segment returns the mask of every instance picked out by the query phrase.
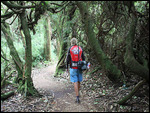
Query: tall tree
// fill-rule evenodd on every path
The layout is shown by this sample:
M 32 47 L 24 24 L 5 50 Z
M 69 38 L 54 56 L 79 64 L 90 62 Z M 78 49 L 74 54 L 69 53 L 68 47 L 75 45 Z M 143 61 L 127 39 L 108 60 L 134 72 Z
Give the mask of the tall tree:
M 38 21 L 39 20 L 41 15 L 44 14 L 45 10 L 44 5 L 43 6 L 42 1 L 31 3 L 24 1 L 15 2 L 7 1 L 3 1 L 2 3 L 7 6 L 7 8 L 11 10 L 10 12 L 7 12 L 3 15 L 2 16 L 3 19 L 2 22 L 5 22 L 5 20 L 11 17 L 16 14 L 16 16 L 15 20 L 18 16 L 21 21 L 21 23 L 18 23 L 21 25 L 21 29 L 23 29 L 23 34 L 24 32 L 26 46 L 25 47 L 25 65 L 23 71 L 23 73 L 18 76 L 23 76 L 19 78 L 19 86 L 18 91 L 25 95 L 25 96 L 34 95 L 39 95 L 38 91 L 34 88 L 33 83 L 31 76 L 32 66 L 32 60 L 31 37 L 29 29 L 34 31 L 32 32 L 35 33 L 34 26 Z M 27 12 L 27 9 L 31 9 L 32 7 L 32 10 L 28 10 Z M 32 4 L 31 6 L 26 4 Z M 33 13 L 34 11 L 34 15 Z
M 44 23 L 45 30 L 44 39 L 44 54 L 45 58 L 47 61 L 51 61 L 51 41 L 52 29 L 50 23 L 50 16 L 47 14 L 45 14 L 46 16 Z
M 119 81 L 119 80 L 121 77 L 121 73 L 120 71 L 111 61 L 105 54 L 102 50 L 99 44 L 97 38 L 96 40 L 96 35 L 93 30 L 93 24 L 92 19 L 88 11 L 88 5 L 89 4 L 85 3 L 79 1 L 77 2 L 76 3 L 80 11 L 81 17 L 82 17 L 82 21 L 84 25 L 84 29 L 89 41 L 91 47 L 95 54 L 98 61 L 102 66 L 108 73 L 107 76 L 113 81 Z
M 25 96 L 34 95 L 38 95 L 38 93 L 36 89 L 34 88 L 33 83 L 31 76 L 32 66 L 32 51 L 31 44 L 32 46 L 31 41 L 31 37 L 27 22 L 26 18 L 27 20 L 26 14 L 24 9 L 20 15 L 19 14 L 20 18 L 22 27 L 24 35 L 25 35 L 26 44 L 25 53 L 26 53 L 25 56 L 26 57 L 25 60 L 25 75 L 23 77 L 23 81 L 20 85 L 21 90 L 20 88 L 21 93 L 23 91 L 25 95 Z
M 16 83 L 18 81 L 19 83 L 18 79 L 19 81 L 22 77 L 23 71 L 23 64 L 21 60 L 15 47 L 12 40 L 12 36 L 10 32 L 10 28 L 8 24 L 4 23 L 2 24 L 1 25 L 1 29 L 5 36 L 5 38 L 7 42 L 7 44 L 10 50 L 10 55 L 11 55 L 13 60 L 15 63 L 18 74 L 18 77 L 16 77 L 16 81 L 17 79 Z
M 64 64 L 65 58 L 66 53 L 65 55 L 65 53 L 67 49 L 66 50 L 67 46 L 67 37 L 68 39 L 67 33 L 65 33 L 62 31 L 67 28 L 64 28 L 64 23 L 65 25 L 66 19 L 65 21 L 66 18 L 63 13 L 65 12 L 62 12 L 60 16 L 60 18 L 57 22 L 56 20 L 55 23 L 57 27 L 57 32 L 56 30 L 57 34 L 58 38 L 57 37 L 57 42 L 59 45 L 58 44 L 59 51 L 58 62 L 56 67 L 55 76 L 56 76 L 62 73 L 65 68 L 65 62 Z M 65 34 L 65 36 L 63 35 Z
M 135 59 L 133 51 L 133 42 L 135 38 L 136 28 L 138 19 L 137 14 L 135 11 L 135 7 L 133 5 L 132 9 L 134 12 L 132 15 L 132 21 L 129 32 L 126 39 L 126 52 L 124 58 L 125 63 L 128 68 L 133 72 L 143 78 L 148 82 L 149 82 L 149 72 L 148 65 L 142 65 Z M 146 64 L 148 64 L 148 61 L 147 61 L 143 59 Z
M 69 38 L 69 34 L 71 33 L 70 28 L 71 27 L 72 29 L 73 25 L 71 22 L 71 24 L 67 24 L 67 26 L 65 26 L 66 24 L 65 23 L 69 22 L 73 19 L 76 8 L 74 4 L 73 6 L 69 7 L 66 13 L 65 11 L 65 13 L 69 14 L 69 15 L 64 22 L 62 19 L 63 24 L 62 22 L 62 28 L 64 32 L 62 33 L 63 37 L 62 38 L 61 36 L 60 43 L 60 47 L 59 60 L 57 64 L 55 75 L 55 76 L 59 74 L 60 73 L 62 73 L 60 72 L 66 68 L 66 63 L 65 63 L 67 51 L 68 43 L 67 39 Z M 64 30 L 64 29 L 68 29 L 69 30 Z M 65 15 L 66 14 L 62 15 L 65 16 Z M 67 28 L 64 28 L 65 27 Z M 62 39 L 63 38 L 63 41 Z

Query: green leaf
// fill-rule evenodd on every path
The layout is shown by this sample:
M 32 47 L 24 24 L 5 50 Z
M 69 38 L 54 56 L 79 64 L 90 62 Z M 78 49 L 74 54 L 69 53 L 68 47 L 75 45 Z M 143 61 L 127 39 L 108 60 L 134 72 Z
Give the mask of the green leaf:
M 45 99 L 44 101 L 45 103 L 48 102 L 48 99 Z
M 48 5 L 48 1 L 45 1 L 46 5 Z
M 120 105 L 120 109 L 124 109 L 124 106 Z
M 34 8 L 31 8 L 32 11 L 34 11 Z
M 102 75 L 102 73 L 99 74 Z
M 98 104 L 98 102 L 94 102 L 94 104 Z
M 42 6 L 44 6 L 44 3 L 42 3 Z

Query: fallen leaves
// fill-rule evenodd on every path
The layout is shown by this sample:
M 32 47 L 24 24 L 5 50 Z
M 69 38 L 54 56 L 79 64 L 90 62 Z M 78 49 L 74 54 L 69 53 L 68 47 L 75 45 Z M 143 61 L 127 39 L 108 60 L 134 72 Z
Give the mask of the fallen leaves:
M 128 105 L 119 105 L 115 102 L 122 98 L 122 97 L 126 95 L 131 91 L 134 84 L 132 80 L 132 83 L 127 83 L 126 86 L 122 85 L 123 86 L 114 86 L 114 84 L 105 76 L 104 72 L 100 71 L 98 71 L 90 75 L 88 74 L 83 74 L 84 78 L 82 83 L 81 81 L 81 87 L 82 95 L 80 95 L 84 98 L 84 102 L 81 103 L 84 104 L 88 105 L 89 109 L 90 112 L 94 112 L 98 111 L 103 112 L 133 112 L 131 111 L 138 112 L 149 112 L 149 96 L 146 96 L 144 91 L 146 90 L 141 89 L 137 95 L 133 96 L 132 100 L 128 101 Z M 1 101 L 1 111 L 6 112 L 53 112 L 55 111 L 54 106 L 56 106 L 59 112 L 59 108 L 55 105 L 59 104 L 54 99 L 54 94 L 52 94 L 43 90 L 39 89 L 41 93 L 45 95 L 41 97 L 31 97 L 27 99 L 23 98 L 22 94 L 17 94 L 14 96 L 5 101 Z M 66 93 L 67 97 L 72 96 L 70 93 L 67 93 L 69 88 L 67 83 L 66 80 L 61 78 L 59 81 L 63 81 L 65 83 L 67 92 Z M 69 106 L 70 105 L 70 101 L 64 101 L 64 105 L 65 104 Z M 6 87 L 6 91 L 8 91 L 13 88 L 11 86 L 7 86 L 9 87 Z M 145 84 L 142 88 L 149 90 Z M 91 106 L 95 105 L 96 109 L 93 109 Z M 140 92 L 142 92 L 142 95 L 140 95 Z M 47 77 L 48 80 L 48 76 L 45 76 L 43 77 Z M 71 110 L 71 106 L 69 109 Z
M 134 96 L 133 97 L 134 100 L 129 101 L 127 102 L 131 105 L 120 105 L 116 103 L 116 102 L 124 96 L 128 94 L 132 89 L 134 86 L 134 83 L 133 82 L 131 83 L 127 82 L 128 85 L 116 86 L 105 76 L 104 72 L 100 70 L 95 73 L 89 75 L 85 75 L 84 74 L 85 78 L 81 84 L 82 88 L 81 90 L 83 90 L 84 94 L 89 96 L 89 100 L 90 98 L 92 102 L 93 100 L 93 105 L 96 106 L 97 110 L 101 112 L 130 112 L 134 111 L 138 112 L 149 111 L 149 104 L 145 104 L 147 103 L 149 102 L 149 97 L 146 101 L 143 95 L 140 99 L 140 97 Z M 136 103 L 136 107 L 135 108 L 132 104 L 132 101 L 133 101 Z M 143 106 L 140 102 L 143 101 L 144 99 L 145 101 L 145 103 Z M 141 108 L 137 106 L 142 106 Z M 89 71 L 88 73 L 90 73 Z

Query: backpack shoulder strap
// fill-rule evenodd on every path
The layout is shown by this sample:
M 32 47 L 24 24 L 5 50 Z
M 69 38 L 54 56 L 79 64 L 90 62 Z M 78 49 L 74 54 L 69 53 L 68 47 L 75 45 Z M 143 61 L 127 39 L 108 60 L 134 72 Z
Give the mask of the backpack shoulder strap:
M 78 60 L 79 58 L 79 45 L 78 47 Z

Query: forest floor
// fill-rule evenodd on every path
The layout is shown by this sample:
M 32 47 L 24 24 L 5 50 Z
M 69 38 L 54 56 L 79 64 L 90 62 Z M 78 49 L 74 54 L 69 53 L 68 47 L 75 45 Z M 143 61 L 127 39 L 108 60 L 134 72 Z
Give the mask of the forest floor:
M 72 83 L 70 83 L 69 76 L 68 77 L 65 71 L 62 75 L 58 77 L 54 77 L 55 70 L 56 66 L 56 62 L 54 62 L 44 67 L 36 68 L 35 67 L 32 71 L 32 75 L 33 81 L 35 88 L 44 96 L 40 97 L 30 97 L 26 100 L 22 95 L 17 93 L 13 96 L 4 101 L 1 101 L 1 111 L 6 112 L 61 112 L 149 112 L 149 88 L 148 84 L 144 84 L 139 90 L 132 98 L 133 99 L 128 100 L 126 105 L 119 105 L 115 103 L 122 98 L 124 96 L 129 93 L 137 82 L 138 81 L 130 81 L 126 87 L 114 85 L 105 75 L 101 70 L 91 75 L 89 73 L 90 72 L 95 68 L 91 66 L 91 68 L 88 73 L 84 74 L 83 75 L 83 82 L 81 82 L 81 88 L 80 97 L 81 103 L 79 104 L 75 103 L 76 96 L 75 95 L 74 88 Z M 15 87 L 13 86 L 8 85 L 5 89 L 5 91 L 7 91 L 15 89 Z

